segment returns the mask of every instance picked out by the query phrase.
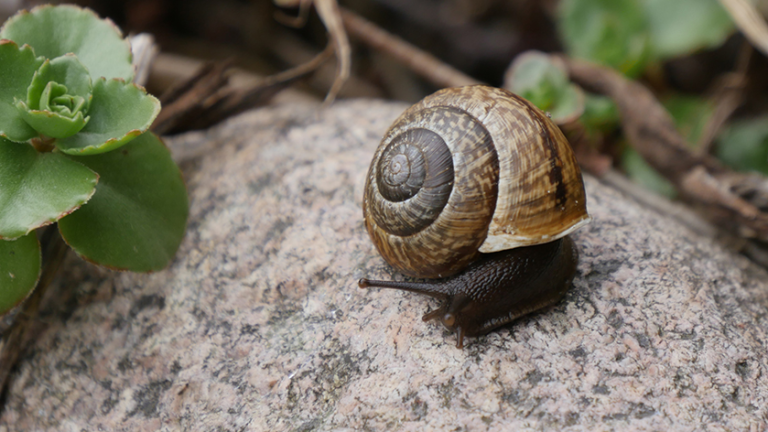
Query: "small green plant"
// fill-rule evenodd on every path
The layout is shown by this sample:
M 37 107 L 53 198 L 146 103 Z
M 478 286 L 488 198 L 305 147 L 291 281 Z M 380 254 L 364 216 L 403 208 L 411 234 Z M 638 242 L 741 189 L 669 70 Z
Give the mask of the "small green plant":
M 160 110 L 159 101 L 131 82 L 134 72 L 130 45 L 111 22 L 101 19 L 88 9 L 66 5 L 40 7 L 14 15 L 0 27 L 0 313 L 4 313 L 23 300 L 35 287 L 41 271 L 41 253 L 35 229 L 57 222 L 61 236 L 77 254 L 89 261 L 114 269 L 146 272 L 160 269 L 169 264 L 183 237 L 188 211 L 186 191 L 180 172 L 160 139 L 147 131 Z
M 768 176 L 768 117 L 764 115 L 759 117 L 739 120 L 731 123 L 718 138 L 715 153 L 721 161 L 732 168 L 740 171 L 755 172 Z
M 721 45 L 734 29 L 734 25 L 727 13 L 717 0 L 563 0 L 559 3 L 558 26 L 567 52 L 571 56 L 610 66 L 630 77 L 638 77 L 650 63 L 661 61 L 687 54 L 703 48 L 711 48 Z
M 558 4 L 556 23 L 566 52 L 571 58 L 582 59 L 610 67 L 633 79 L 649 71 L 651 76 L 659 74 L 665 61 L 722 45 L 735 29 L 734 22 L 718 0 L 561 0 Z M 550 60 L 546 69 L 549 73 L 538 72 L 543 78 L 525 80 L 532 87 L 523 89 L 535 97 L 543 94 L 548 97 L 530 99 L 542 109 L 550 100 L 554 102 L 551 110 L 554 120 L 566 113 L 581 113 L 578 120 L 588 141 L 598 143 L 618 127 L 619 119 L 617 107 L 607 98 L 586 93 L 579 111 L 576 104 L 564 103 L 575 99 L 569 96 L 568 84 L 553 74 L 555 64 Z M 665 104 L 684 137 L 695 148 L 714 109 L 705 99 L 676 95 L 664 95 Z M 633 149 L 627 148 L 621 152 L 620 165 L 631 179 L 659 193 L 670 197 L 675 195 L 675 188 L 658 173 Z M 733 145 L 745 145 L 737 152 L 733 151 L 729 154 L 750 155 L 755 147 L 750 139 L 735 141 Z M 751 133 L 737 136 L 755 138 Z
M 548 113 L 556 124 L 564 124 L 576 119 L 583 114 L 585 107 L 585 96 L 582 90 L 570 82 L 565 67 L 552 59 L 549 55 L 536 51 L 528 51 L 518 56 L 505 77 L 505 87 L 528 100 L 542 110 Z

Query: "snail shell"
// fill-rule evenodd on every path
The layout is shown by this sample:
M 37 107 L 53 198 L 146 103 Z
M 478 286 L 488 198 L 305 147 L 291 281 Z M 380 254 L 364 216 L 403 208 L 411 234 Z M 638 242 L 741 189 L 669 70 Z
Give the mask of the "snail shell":
M 565 236 L 589 222 L 582 176 L 569 144 L 557 126 L 542 112 L 528 101 L 506 90 L 482 86 L 470 86 L 441 90 L 409 108 L 390 127 L 376 151 L 368 173 L 363 203 L 365 225 L 375 245 L 388 263 L 409 276 L 428 278 L 446 277 L 462 270 L 480 254 L 551 242 Z

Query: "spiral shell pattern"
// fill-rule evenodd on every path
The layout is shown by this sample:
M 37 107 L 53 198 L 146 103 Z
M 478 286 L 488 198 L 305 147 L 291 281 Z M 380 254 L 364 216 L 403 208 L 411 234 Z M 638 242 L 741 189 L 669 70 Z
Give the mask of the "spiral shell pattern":
M 369 172 L 364 201 L 364 212 L 371 216 L 365 219 L 368 230 L 385 259 L 406 274 L 423 277 L 447 276 L 476 258 L 478 249 L 484 238 L 493 213 L 498 181 L 498 163 L 490 135 L 476 120 L 451 107 L 436 107 L 402 116 L 393 126 L 376 153 Z
M 582 177 L 568 142 L 557 127 L 540 111 L 530 103 L 508 91 L 484 86 L 470 86 L 439 91 L 406 110 L 389 129 L 376 152 L 367 177 L 363 206 L 366 227 L 375 245 L 388 263 L 407 275 L 418 277 L 444 277 L 458 272 L 482 252 L 491 252 L 552 241 L 566 235 L 589 221 Z

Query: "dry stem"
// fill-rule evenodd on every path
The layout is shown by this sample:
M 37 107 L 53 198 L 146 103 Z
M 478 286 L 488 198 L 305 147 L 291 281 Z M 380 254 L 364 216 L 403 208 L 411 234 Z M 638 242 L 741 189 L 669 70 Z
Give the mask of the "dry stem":
M 407 66 L 417 74 L 428 80 L 438 87 L 455 87 L 483 83 L 448 65 L 432 55 L 389 33 L 367 20 L 352 12 L 342 8 L 341 15 L 344 26 L 350 35 L 358 39 L 373 48 L 389 55 Z

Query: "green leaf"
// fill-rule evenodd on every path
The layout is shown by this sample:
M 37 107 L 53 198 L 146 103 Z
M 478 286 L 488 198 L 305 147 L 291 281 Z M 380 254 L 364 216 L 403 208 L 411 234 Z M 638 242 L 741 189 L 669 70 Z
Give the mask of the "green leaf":
M 89 202 L 76 212 L 60 220 L 59 228 L 63 238 L 76 252 L 88 260 L 110 268 L 137 271 L 152 271 L 164 268 L 173 257 L 183 237 L 188 213 L 188 203 L 185 186 L 179 170 L 162 142 L 153 133 L 145 133 L 117 151 L 91 156 L 69 156 L 74 160 L 80 161 L 101 175 L 96 194 Z
M 82 129 L 88 121 L 86 115 L 92 95 L 91 80 L 87 70 L 79 61 L 76 56 L 70 54 L 51 60 L 47 60 L 36 72 L 28 89 L 26 101 L 18 101 L 16 105 L 25 121 L 41 134 L 56 138 L 63 138 L 73 135 Z
M 515 60 L 505 81 L 505 87 L 528 100 L 542 110 L 548 112 L 555 123 L 562 124 L 574 120 L 580 116 L 584 108 L 584 93 L 569 81 L 566 70 L 563 66 L 552 61 L 549 55 L 535 51 L 528 51 L 518 56 Z
M 147 130 L 151 125 L 160 110 L 160 102 L 141 87 L 118 79 L 108 80 L 102 78 L 95 81 L 93 87 L 93 97 L 88 113 L 90 119 L 83 129 L 77 134 L 67 138 L 56 140 L 55 145 L 65 153 L 75 155 L 93 155 L 113 150 L 127 143 Z
M 695 148 L 698 144 L 702 134 L 714 113 L 715 107 L 705 99 L 699 97 L 691 96 L 676 95 L 666 99 L 664 102 L 665 107 L 674 119 L 677 129 L 686 139 L 689 145 Z
M 23 99 L 26 95 L 28 87 L 36 71 L 43 63 L 43 58 L 36 58 L 33 50 L 26 46 L 19 48 L 16 43 L 6 40 L 0 40 L 0 137 L 5 137 L 13 141 L 25 141 L 37 136 L 37 132 L 26 123 L 14 105 L 14 99 Z
M 15 143 L 0 138 L 0 205 L 0 239 L 14 239 L 24 235 L 34 229 L 51 223 L 70 213 L 86 202 L 94 193 L 98 179 L 98 175 L 86 167 L 57 153 L 38 153 L 31 145 Z
M 549 56 L 543 53 L 535 51 L 527 51 L 516 57 L 505 82 L 505 87 L 528 100 L 542 110 L 548 110 L 555 104 L 560 91 L 569 85 L 566 74 L 549 60 Z
M 642 157 L 638 152 L 631 148 L 626 148 L 622 155 L 622 165 L 629 178 L 642 186 L 659 194 L 673 199 L 676 195 L 676 189 L 669 181 L 651 167 Z
M 103 20 L 90 10 L 71 5 L 63 5 L 55 6 L 47 5 L 33 8 L 30 12 L 23 11 L 8 19 L 0 30 L 0 38 L 10 39 L 20 44 L 27 44 L 34 48 L 36 54 L 51 59 L 73 52 L 89 70 L 91 77 L 121 78 L 127 81 L 133 80 L 132 58 L 129 43 L 123 39 L 120 31 L 110 20 Z
M 14 241 L 8 241 L 0 240 L 0 315 L 5 313 L 17 305 L 27 297 L 35 287 L 40 276 L 41 264 L 41 256 L 40 247 L 35 233 L 31 233 Z
M 717 139 L 716 154 L 725 164 L 739 171 L 756 171 L 768 175 L 768 117 L 763 117 L 735 122 L 725 129 Z
M 644 5 L 649 21 L 654 54 L 661 59 L 665 59 L 690 53 L 699 49 L 720 46 L 734 30 L 734 25 L 729 15 L 717 0 L 644 0 Z
M 587 129 L 592 130 L 606 131 L 613 130 L 619 124 L 620 119 L 616 105 L 610 97 L 587 94 L 585 102 L 585 109 L 580 119 Z
M 643 71 L 648 61 L 651 50 L 649 25 L 643 9 L 638 0 L 563 0 L 559 5 L 558 25 L 566 50 L 571 56 L 588 60 L 615 68 L 630 77 L 635 77 Z

